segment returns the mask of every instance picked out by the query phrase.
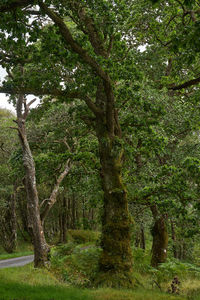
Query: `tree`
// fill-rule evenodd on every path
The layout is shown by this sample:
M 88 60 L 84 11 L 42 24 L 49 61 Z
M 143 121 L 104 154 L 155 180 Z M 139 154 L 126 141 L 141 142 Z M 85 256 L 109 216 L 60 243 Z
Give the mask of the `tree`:
M 1 214 L 0 221 L 1 227 L 0 238 L 0 242 L 3 247 L 6 251 L 11 253 L 15 250 L 17 241 L 17 227 L 16 204 L 16 186 L 17 180 L 13 175 L 11 166 L 9 162 L 10 157 L 16 146 L 17 142 L 16 138 L 16 134 L 10 128 L 13 122 L 12 121 L 15 116 L 9 111 L 4 109 L 0 109 L 0 119 L 1 123 L 0 130 L 0 165 L 1 163 L 0 172 L 1 183 L 0 186 L 0 198 Z
M 122 135 L 118 117 L 117 102 L 121 102 L 124 96 L 119 94 L 117 90 L 117 83 L 121 81 L 130 82 L 138 76 L 133 62 L 132 51 L 128 52 L 128 44 L 125 37 L 128 30 L 127 18 L 132 1 L 126 3 L 117 1 L 114 3 L 99 1 L 85 3 L 73 1 L 65 2 L 52 2 L 50 6 L 42 1 L 38 1 L 38 9 L 29 10 L 28 5 L 32 5 L 32 1 L 6 1 L 0 8 L 2 15 L 1 29 L 10 32 L 9 38 L 3 37 L 5 48 L 8 48 L 8 40 L 14 47 L 15 57 L 19 57 L 20 61 L 26 62 L 26 57 L 31 61 L 29 71 L 25 75 L 27 79 L 21 87 L 20 92 L 38 94 L 38 95 L 49 94 L 56 96 L 63 96 L 67 99 L 74 98 L 83 100 L 89 109 L 85 121 L 94 128 L 98 139 L 101 170 L 102 185 L 104 193 L 104 211 L 102 219 L 102 240 L 101 245 L 103 249 L 99 264 L 100 272 L 98 276 L 99 284 L 107 282 L 111 286 L 132 286 L 132 257 L 130 245 L 130 226 L 131 222 L 128 211 L 127 193 L 121 177 L 121 170 L 123 158 L 123 150 Z M 18 80 L 9 82 L 0 90 L 15 94 L 21 79 L 19 74 Z M 39 37 L 43 41 L 39 52 L 35 46 L 33 54 L 29 51 L 34 47 L 29 43 L 38 40 Z M 43 20 L 46 15 L 51 23 L 46 32 L 42 31 L 41 19 Z M 33 13 L 38 16 L 29 26 L 27 17 Z M 53 79 L 49 72 L 48 64 L 53 65 L 55 71 Z M 15 51 L 17 44 L 22 45 L 23 55 Z M 37 77 L 39 70 L 45 66 L 47 73 Z M 15 32 L 16 22 L 12 23 L 13 13 L 17 19 L 18 28 Z M 74 31 L 67 22 L 68 17 L 77 31 Z M 9 57 L 3 51 L 4 65 Z M 9 39 L 15 36 L 17 40 L 15 45 Z M 64 78 L 65 88 L 58 84 Z M 31 65 L 37 55 L 37 65 Z M 122 53 L 128 54 L 121 59 Z M 5 26 L 5 21 L 12 27 Z M 71 61 L 65 59 L 71 56 Z M 58 46 L 55 50 L 55 41 Z M 58 71 L 56 64 L 60 66 Z M 26 45 L 25 40 L 28 40 Z

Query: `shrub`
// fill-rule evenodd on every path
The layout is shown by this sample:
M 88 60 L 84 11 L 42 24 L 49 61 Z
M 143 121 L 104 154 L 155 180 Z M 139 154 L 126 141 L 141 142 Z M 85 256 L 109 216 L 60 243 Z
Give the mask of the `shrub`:
M 62 272 L 64 280 L 69 282 L 74 285 L 79 286 L 87 286 L 91 285 L 98 269 L 98 264 L 99 256 L 101 252 L 101 249 L 95 246 L 90 245 L 88 246 L 79 245 L 74 248 L 74 249 L 72 254 L 66 257 L 65 264 L 65 268 L 64 272 Z
M 84 244 L 89 242 L 96 243 L 100 236 L 100 234 L 101 233 L 87 230 L 68 230 L 68 240 L 71 240 L 78 244 Z
M 96 274 L 98 270 L 98 264 L 99 256 L 101 252 L 101 248 L 94 245 L 83 244 L 81 245 L 74 244 L 73 242 L 69 242 L 68 244 L 59 246 L 52 250 L 51 261 L 51 268 L 55 275 L 65 281 L 71 284 L 78 286 L 88 286 L 92 284 L 93 279 Z
M 101 251 L 102 251 L 101 248 L 94 246 L 84 246 L 86 247 L 77 246 L 74 250 L 72 255 L 71 256 L 72 263 L 77 270 L 83 273 L 88 277 L 91 279 L 96 273 L 98 269 L 98 262 Z
M 199 277 L 200 275 L 200 269 L 199 267 L 192 264 L 180 262 L 180 261 L 173 259 L 174 260 L 169 260 L 165 263 L 162 263 L 159 267 L 159 269 L 155 269 L 151 267 L 149 269 L 149 273 L 153 274 L 156 279 L 156 281 L 160 284 L 164 282 L 170 281 L 176 276 L 181 279 L 187 278 L 189 275 L 192 276 Z
M 71 241 L 66 244 L 62 245 L 61 245 L 55 248 L 54 249 L 52 252 L 52 256 L 62 256 L 60 257 L 64 256 L 69 255 L 73 252 L 73 250 L 76 245 Z
M 140 248 L 133 248 L 133 252 L 134 270 L 136 270 L 137 272 L 146 273 L 149 269 L 150 261 L 151 257 L 149 253 Z

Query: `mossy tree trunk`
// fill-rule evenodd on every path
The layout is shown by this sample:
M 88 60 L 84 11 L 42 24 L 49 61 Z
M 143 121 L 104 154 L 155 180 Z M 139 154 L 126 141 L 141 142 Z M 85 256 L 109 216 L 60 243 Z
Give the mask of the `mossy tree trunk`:
M 131 275 L 132 265 L 132 259 L 130 243 L 130 220 L 128 210 L 127 195 L 126 190 L 122 182 L 121 173 L 123 151 L 123 147 L 120 141 L 121 137 L 121 131 L 118 119 L 115 103 L 116 102 L 115 83 L 112 75 L 113 69 L 109 70 L 110 60 L 114 43 L 114 38 L 115 34 L 106 35 L 102 39 L 102 29 L 97 26 L 96 19 L 88 11 L 84 6 L 84 2 L 78 1 L 72 1 L 70 8 L 73 16 L 79 20 L 81 25 L 80 28 L 89 40 L 94 52 L 87 49 L 81 45 L 79 40 L 76 40 L 62 15 L 55 13 L 53 9 L 46 3 L 39 1 L 38 4 L 39 9 L 54 22 L 58 29 L 65 47 L 78 55 L 82 62 L 90 68 L 92 82 L 97 82 L 97 92 L 96 103 L 94 103 L 93 95 L 90 91 L 95 89 L 93 85 L 89 89 L 89 94 L 81 92 L 82 88 L 81 83 L 80 94 L 76 89 L 75 93 L 69 94 L 66 97 L 78 98 L 84 101 L 94 116 L 91 118 L 90 112 L 86 117 L 95 127 L 99 144 L 99 150 L 100 154 L 102 183 L 104 194 L 104 211 L 102 219 L 102 247 L 103 251 L 100 260 L 100 273 L 98 276 L 99 283 L 105 284 L 115 287 L 129 287 L 132 283 Z M 5 6 L 4 11 L 9 10 L 10 6 Z M 92 81 L 95 75 L 97 80 Z
M 168 234 L 167 229 L 165 217 L 164 215 L 159 215 L 156 205 L 155 205 L 151 207 L 154 219 L 154 225 L 152 229 L 153 242 L 152 247 L 152 255 L 151 264 L 152 266 L 157 268 L 160 264 L 165 262 L 167 257 L 168 238 Z
M 122 167 L 123 147 L 121 141 L 121 132 L 118 124 L 116 121 L 116 127 L 113 134 L 108 130 L 109 126 L 107 125 L 106 118 L 104 120 L 104 115 L 96 116 L 96 132 L 99 144 L 99 150 L 101 166 L 101 171 L 100 175 L 102 180 L 102 185 L 104 193 L 104 202 L 102 220 L 102 234 L 101 241 L 102 253 L 100 257 L 99 266 L 100 273 L 98 275 L 97 281 L 101 286 L 101 283 L 109 286 L 118 287 L 129 287 L 133 284 L 131 275 L 132 267 L 132 256 L 130 244 L 131 238 L 130 234 L 131 222 L 128 210 L 127 192 L 122 180 L 122 176 L 121 171 Z M 101 86 L 100 84 L 97 91 L 97 102 L 98 105 L 103 94 L 99 90 Z
M 144 226 L 145 225 L 141 224 L 141 229 L 140 227 L 141 233 L 141 239 L 140 246 L 144 251 L 146 247 L 145 239 L 145 235 Z

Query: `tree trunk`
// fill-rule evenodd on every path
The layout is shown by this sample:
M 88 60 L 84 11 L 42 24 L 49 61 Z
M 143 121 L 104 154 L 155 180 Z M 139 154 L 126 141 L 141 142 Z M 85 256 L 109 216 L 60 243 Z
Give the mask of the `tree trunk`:
M 49 248 L 46 242 L 43 229 L 40 218 L 39 202 L 38 195 L 36 187 L 35 170 L 34 162 L 28 145 L 25 139 L 24 141 L 23 152 L 23 156 L 24 164 L 26 175 L 26 188 L 27 196 L 28 204 L 27 202 L 28 214 L 28 225 L 32 233 L 33 238 L 34 252 L 34 266 L 39 267 L 44 266 L 48 259 Z
M 59 243 L 63 243 L 63 224 L 62 213 L 60 213 L 58 217 L 59 217 L 59 226 L 60 232 Z
M 140 246 L 144 251 L 146 247 L 145 242 L 145 236 L 144 227 L 142 223 L 141 225 L 141 229 L 140 227 L 141 233 L 141 237 Z
M 35 167 L 34 161 L 32 155 L 27 138 L 26 132 L 25 125 L 26 116 L 28 112 L 22 113 L 22 105 L 25 101 L 23 95 L 20 95 L 18 99 L 17 106 L 17 119 L 18 131 L 20 142 L 22 147 L 23 155 L 23 162 L 25 170 L 25 184 L 27 196 L 28 220 L 28 225 L 32 233 L 33 242 L 34 248 L 34 267 L 40 267 L 45 266 L 48 259 L 49 248 L 46 242 L 42 225 L 41 223 L 39 206 L 39 202 L 36 184 Z
M 71 212 L 72 220 L 72 229 L 76 229 L 76 200 L 74 192 L 73 191 L 72 198 Z
M 173 250 L 174 258 L 178 258 L 177 249 L 176 240 L 175 225 L 173 220 L 171 220 L 171 230 L 173 245 Z
M 102 232 L 101 243 L 102 251 L 99 264 L 100 272 L 97 280 L 100 285 L 101 281 L 109 286 L 117 287 L 118 286 L 129 287 L 133 285 L 131 273 L 132 267 L 132 253 L 130 245 L 131 238 L 130 235 L 130 228 L 131 222 L 128 210 L 127 192 L 122 182 L 121 173 L 123 150 L 118 138 L 110 138 L 104 126 L 102 128 L 102 121 L 97 126 L 97 135 L 99 143 L 99 149 L 101 165 L 101 175 L 104 194 L 104 203 L 102 221 Z
M 153 213 L 154 221 L 154 225 L 152 229 L 153 240 L 152 249 L 152 254 L 151 265 L 156 268 L 158 267 L 160 263 L 164 263 L 166 261 L 167 255 L 168 239 L 168 235 L 167 228 L 165 223 L 165 219 L 163 215 L 159 216 L 156 206 L 154 205 L 151 209 Z
M 16 185 L 14 185 L 14 189 L 13 194 L 11 197 L 10 212 L 11 210 L 11 246 L 13 252 L 16 248 L 17 244 L 17 224 L 16 207 Z
M 66 228 L 67 218 L 66 210 L 67 208 L 67 200 L 65 196 L 63 196 L 61 200 L 62 200 L 61 213 L 59 215 L 60 234 L 60 243 L 66 243 L 66 232 L 67 226 Z

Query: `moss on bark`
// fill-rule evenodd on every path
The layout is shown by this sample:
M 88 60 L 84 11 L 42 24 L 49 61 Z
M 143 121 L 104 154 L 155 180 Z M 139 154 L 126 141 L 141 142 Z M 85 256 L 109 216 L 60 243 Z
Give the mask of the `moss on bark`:
M 158 267 L 160 263 L 164 263 L 165 262 L 167 257 L 168 237 L 167 226 L 166 228 L 165 220 L 163 216 L 161 216 L 156 220 L 152 230 L 153 240 L 152 250 L 152 254 L 151 265 L 154 267 Z
M 129 215 L 128 208 L 127 194 L 125 186 L 123 184 L 121 174 L 123 150 L 119 138 L 111 138 L 107 133 L 105 129 L 104 131 L 98 132 L 101 166 L 102 166 L 101 170 L 102 184 L 104 192 L 104 207 L 102 218 L 102 229 L 101 246 L 103 250 L 100 257 L 99 266 L 99 273 L 96 279 L 96 284 L 102 286 L 117 287 L 115 288 L 123 287 L 128 288 L 133 286 L 134 282 L 132 278 L 132 265 L 131 236 L 130 232 L 131 230 L 131 219 Z

